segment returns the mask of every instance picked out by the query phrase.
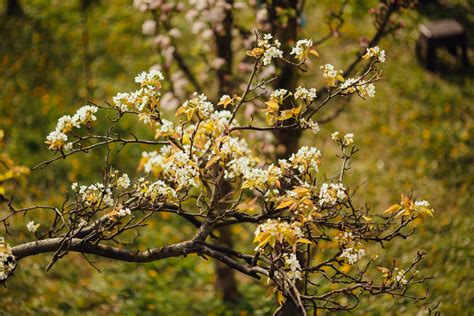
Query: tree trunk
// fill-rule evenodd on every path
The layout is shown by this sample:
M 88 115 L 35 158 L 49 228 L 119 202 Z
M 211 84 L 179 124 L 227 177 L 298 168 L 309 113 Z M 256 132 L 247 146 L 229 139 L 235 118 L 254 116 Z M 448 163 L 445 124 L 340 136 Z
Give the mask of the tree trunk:
M 222 296 L 223 301 L 228 305 L 232 306 L 238 304 L 241 299 L 241 295 L 238 290 L 237 283 L 233 270 L 226 265 L 216 260 L 215 271 L 216 269 L 216 286 Z M 220 245 L 224 246 L 228 248 L 233 249 L 234 245 L 232 234 L 230 226 L 226 227 L 219 228 L 220 236 L 218 240 Z
M 282 49 L 286 52 L 288 52 L 297 39 L 298 25 L 298 21 L 299 1 L 293 0 L 273 0 L 269 12 L 269 17 L 272 28 L 272 32 L 276 38 L 280 40 L 282 44 Z M 299 75 L 296 67 L 285 62 L 281 61 L 277 64 L 280 74 L 274 85 L 274 89 L 285 89 L 292 92 L 296 89 Z M 292 131 L 279 131 L 275 133 L 278 143 L 284 146 L 283 150 L 277 153 L 277 158 L 282 159 L 287 157 L 298 150 L 299 139 L 301 136 L 301 130 L 294 130 Z M 288 18 L 285 24 L 282 23 L 278 15 L 283 9 L 288 11 Z M 291 103 L 284 103 L 282 108 L 292 107 Z M 285 124 L 291 124 L 291 122 L 285 122 Z
M 295 0 L 272 0 L 269 12 L 269 17 L 274 37 L 280 40 L 282 44 L 282 48 L 284 52 L 289 52 L 292 45 L 297 41 L 299 6 L 301 1 Z M 283 148 L 277 152 L 277 159 L 283 159 L 288 158 L 288 156 L 297 151 L 299 147 L 299 140 L 301 136 L 301 130 L 297 130 L 287 131 L 283 130 L 275 133 L 277 139 L 278 145 L 283 145 Z M 292 92 L 297 88 L 299 74 L 298 71 L 294 66 L 280 60 L 277 64 L 280 74 L 274 85 L 274 89 L 285 89 Z M 281 316 L 291 316 L 300 315 L 301 313 L 297 306 L 291 299 L 287 299 L 276 315 Z M 288 18 L 284 20 L 287 23 L 282 23 L 281 17 L 277 16 L 282 12 L 286 12 Z M 298 251 L 297 256 L 299 261 L 304 263 L 304 254 Z M 284 109 L 294 106 L 289 102 L 285 102 L 282 107 Z M 284 124 L 290 124 L 294 122 L 294 118 L 284 122 Z M 301 282 L 298 282 L 296 287 L 301 288 L 302 286 Z
M 93 97 L 93 88 L 91 85 L 92 76 L 91 72 L 91 68 L 92 58 L 90 53 L 89 36 L 88 22 L 89 18 L 88 14 L 91 6 L 95 0 L 80 0 L 81 28 L 81 41 L 83 53 L 82 58 L 83 64 L 84 86 L 86 93 L 87 98 L 89 99 Z
M 218 88 L 219 96 L 222 96 L 224 94 L 230 94 L 232 90 L 231 81 L 233 58 L 233 53 L 231 45 L 232 43 L 232 30 L 234 21 L 232 20 L 234 19 L 231 8 L 230 10 L 226 10 L 226 14 L 224 19 L 222 23 L 223 27 L 222 33 L 214 29 L 214 34 L 216 46 L 216 53 L 217 57 L 223 59 L 224 62 L 222 66 L 217 69 L 218 84 L 219 84 Z M 232 7 L 234 0 L 226 0 L 226 3 Z
M 231 7 L 226 12 L 223 24 L 223 28 L 222 33 L 214 29 L 214 34 L 216 46 L 216 56 L 223 59 L 224 63 L 221 67 L 217 69 L 218 85 L 218 89 L 219 97 L 225 94 L 232 94 L 233 87 L 231 85 L 231 81 L 233 58 L 233 53 L 231 48 L 232 40 L 233 16 Z M 241 300 L 241 295 L 238 290 L 237 282 L 234 274 L 234 270 L 221 262 L 216 262 L 216 287 L 222 296 L 224 303 L 233 306 Z M 230 227 L 223 227 L 218 229 L 220 237 L 218 241 L 221 245 L 231 249 L 235 248 Z M 229 193 L 232 188 L 227 184 L 223 184 L 224 195 Z M 225 2 L 232 7 L 234 0 L 227 0 Z M 222 205 L 221 207 L 225 208 L 229 205 Z

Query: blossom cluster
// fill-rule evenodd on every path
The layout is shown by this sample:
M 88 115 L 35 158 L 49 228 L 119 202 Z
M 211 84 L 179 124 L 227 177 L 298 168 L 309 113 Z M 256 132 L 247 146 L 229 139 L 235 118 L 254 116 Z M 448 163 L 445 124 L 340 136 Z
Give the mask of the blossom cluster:
M 257 188 L 263 190 L 267 187 L 275 186 L 279 181 L 282 176 L 282 170 L 278 167 L 272 164 L 266 168 L 262 168 L 254 167 L 255 162 L 247 157 L 245 156 L 230 160 L 227 165 L 228 169 L 224 171 L 224 179 L 233 180 L 241 176 L 243 180 L 242 187 L 244 189 L 253 189 Z
M 299 149 L 297 153 L 292 155 L 289 159 L 293 167 L 301 173 L 307 172 L 311 169 L 318 172 L 318 166 L 320 163 L 319 159 L 321 156 L 320 150 L 315 147 L 304 146 Z
M 301 122 L 300 123 L 303 128 L 311 129 L 310 130 L 315 134 L 317 134 L 320 130 L 319 124 L 316 122 L 310 119 L 309 120 L 303 119 L 299 121 Z
M 125 173 L 117 179 L 117 188 L 122 189 L 126 189 L 130 187 L 131 182 L 129 177 L 128 174 Z
M 200 94 L 194 93 L 192 99 L 186 100 L 184 104 L 176 111 L 176 115 L 183 115 L 186 117 L 188 122 L 189 122 L 195 113 L 197 114 L 200 119 L 206 119 L 210 117 L 214 110 L 214 106 L 207 98 L 204 94 Z
M 140 178 L 137 187 L 137 191 L 144 197 L 149 199 L 152 204 L 165 201 L 172 202 L 176 201 L 178 197 L 176 190 L 175 190 L 167 184 L 164 181 L 160 180 L 153 182 L 148 181 L 143 178 Z
M 250 152 L 249 146 L 246 140 L 242 138 L 234 137 L 226 137 L 220 140 L 221 147 L 214 146 L 211 153 L 218 155 L 222 158 L 226 158 L 229 157 L 234 158 L 241 157 L 246 155 L 250 155 L 251 151 Z
M 403 269 L 400 269 L 396 267 L 391 269 L 384 267 L 376 267 L 382 274 L 385 279 L 384 283 L 390 286 L 397 288 L 403 288 L 407 286 L 412 278 L 420 272 L 418 270 L 414 272 L 409 274 L 407 270 Z
M 303 61 L 311 54 L 317 57 L 319 57 L 319 55 L 316 50 L 312 49 L 313 43 L 314 42 L 310 39 L 301 39 L 296 42 L 295 46 L 293 46 L 290 55 L 295 55 L 295 58 L 299 60 L 299 61 Z
M 423 200 L 419 201 L 415 201 L 409 197 L 402 194 L 401 196 L 401 200 L 400 204 L 394 204 L 383 213 L 386 214 L 395 214 L 394 217 L 409 216 L 416 216 L 422 218 L 428 216 L 433 217 L 434 211 L 428 201 Z
M 266 102 L 267 108 L 263 110 L 265 113 L 265 118 L 268 125 L 271 126 L 278 122 L 283 122 L 291 118 L 296 118 L 300 115 L 303 108 L 301 105 L 286 109 L 280 109 L 280 107 L 283 103 L 289 96 L 293 95 L 293 93 L 285 89 L 277 89 L 272 92 L 270 96 L 270 100 Z M 299 97 L 303 95 L 300 94 Z
M 376 58 L 376 60 L 382 62 L 382 63 L 385 62 L 385 50 L 381 50 L 378 46 L 374 46 L 376 47 L 367 48 L 366 54 L 362 57 L 365 59 L 374 58 Z
M 336 70 L 334 66 L 333 65 L 328 63 L 320 67 L 323 71 L 323 77 L 327 79 L 327 84 L 331 87 L 335 87 L 337 86 L 337 82 L 343 82 L 345 81 L 341 74 L 343 73 L 342 70 Z
M 283 255 L 285 262 L 285 266 L 288 270 L 286 274 L 289 279 L 293 281 L 302 279 L 301 278 L 301 266 L 299 262 L 295 253 L 286 253 Z
M 271 43 L 272 35 L 270 34 L 265 34 L 264 37 L 263 41 L 259 41 L 259 46 L 264 48 L 265 50 L 262 61 L 264 65 L 267 65 L 271 63 L 272 59 L 276 58 L 280 58 L 284 55 L 283 54 L 282 50 L 280 50 L 281 43 L 276 39 Z
M 248 55 L 257 58 L 259 58 L 263 56 L 262 61 L 263 65 L 268 65 L 272 63 L 272 59 L 279 58 L 283 58 L 283 52 L 280 48 L 282 44 L 276 39 L 273 40 L 273 36 L 270 34 L 264 34 L 262 39 L 258 40 L 257 47 L 253 48 L 252 50 L 247 52 Z
M 82 201 L 88 206 L 92 208 L 99 207 L 103 203 L 104 205 L 109 207 L 114 205 L 114 200 L 112 195 L 112 191 L 110 187 L 106 187 L 103 183 L 96 183 L 88 186 L 83 185 L 78 188 L 78 193 L 80 196 Z M 77 191 L 77 184 L 71 187 Z
M 142 87 L 146 86 L 151 87 L 155 86 L 160 87 L 161 85 L 160 81 L 164 80 L 164 76 L 163 75 L 160 71 L 153 69 L 148 72 L 143 71 L 135 77 L 135 82 L 140 84 Z
M 58 121 L 55 130 L 50 133 L 47 137 L 46 144 L 50 145 L 48 146 L 49 150 L 56 151 L 70 151 L 73 147 L 73 143 L 68 141 L 68 134 L 75 128 L 79 128 L 83 125 L 90 126 L 90 123 L 97 120 L 96 116 L 94 115 L 98 109 L 96 106 L 86 105 L 77 110 L 77 111 L 72 117 L 69 115 L 65 115 L 58 119 Z
M 5 282 L 8 277 L 12 274 L 16 267 L 16 260 L 12 253 L 11 247 L 6 243 L 3 237 L 0 237 L 0 283 Z
M 396 268 L 394 269 L 396 273 L 394 276 L 394 281 L 401 285 L 407 285 L 408 283 L 408 279 L 407 281 L 406 276 L 407 272 L 403 269 L 400 269 Z
M 368 83 L 364 80 L 362 80 L 359 78 L 349 78 L 338 87 L 341 89 L 342 94 L 352 94 L 357 92 L 362 98 L 371 97 L 375 97 L 376 90 L 375 89 L 375 85 L 372 83 Z
M 290 223 L 276 219 L 269 219 L 264 223 L 260 224 L 255 231 L 255 235 L 254 242 L 257 243 L 256 251 L 264 252 L 267 247 L 271 251 L 277 248 L 281 251 L 282 261 L 281 263 L 275 262 L 275 264 L 279 265 L 278 269 L 275 273 L 275 276 L 280 279 L 286 284 L 301 279 L 302 275 L 302 271 L 301 266 L 296 255 L 296 246 L 300 243 L 310 243 L 304 236 L 302 229 L 297 222 Z
M 122 112 L 130 111 L 130 107 L 134 107 L 141 112 L 147 109 L 150 111 L 156 110 L 160 106 L 159 99 L 162 94 L 158 91 L 161 87 L 161 82 L 164 78 L 160 71 L 152 69 L 148 72 L 142 72 L 135 77 L 135 82 L 141 85 L 140 89 L 132 92 L 122 92 L 113 97 L 113 103 L 115 107 Z
M 292 95 L 292 93 L 285 89 L 275 89 L 271 94 L 271 99 L 278 100 L 279 103 L 283 102 L 284 99 L 288 96 Z
M 298 86 L 300 87 L 297 87 L 295 92 L 294 95 L 295 99 L 301 99 L 307 102 L 307 103 L 311 103 L 317 96 L 317 92 L 315 88 L 310 88 L 309 90 L 304 87 Z
M 160 176 L 168 181 L 173 182 L 176 186 L 176 190 L 179 191 L 182 189 L 188 189 L 192 186 L 197 187 L 199 183 L 199 172 L 196 160 L 191 159 L 188 152 L 178 151 L 173 151 L 172 146 L 163 146 L 160 152 L 155 151 L 142 153 L 142 160 L 145 172 L 152 173 L 157 176 Z
M 290 223 L 280 220 L 268 219 L 267 221 L 259 225 L 255 231 L 255 235 L 254 242 L 258 242 L 258 247 L 257 245 L 256 250 L 263 250 L 267 244 L 274 248 L 277 243 L 282 244 L 286 242 L 290 245 L 294 245 L 298 240 L 298 239 L 303 238 L 304 235 L 301 229 L 297 223 Z
M 40 225 L 41 224 L 35 224 L 35 222 L 33 221 L 29 221 L 26 226 L 28 231 L 34 233 L 35 233 Z
M 117 211 L 117 215 L 120 217 L 124 217 L 128 215 L 131 215 L 131 210 L 128 208 L 124 207 L 120 207 Z
M 319 197 L 319 204 L 322 206 L 334 206 L 338 202 L 343 202 L 347 197 L 346 189 L 342 183 L 323 183 L 320 190 Z
M 240 97 L 237 96 L 231 97 L 228 95 L 222 95 L 218 103 L 218 105 L 222 105 L 225 108 L 230 105 L 234 103 L 236 100 L 240 100 Z
M 354 134 L 352 133 L 348 133 L 341 137 L 339 132 L 337 131 L 335 131 L 335 132 L 331 134 L 331 139 L 342 144 L 344 146 L 348 146 L 354 143 Z
M 366 253 L 367 252 L 363 249 L 362 248 L 358 249 L 354 247 L 347 247 L 349 248 L 344 248 L 340 256 L 341 257 L 346 258 L 348 263 L 352 265 L 353 264 L 359 261 Z
M 364 257 L 366 253 L 365 249 L 361 248 L 361 244 L 354 236 L 351 232 L 345 232 L 337 238 L 342 249 L 342 254 L 341 252 L 340 257 L 347 259 L 348 264 L 352 265 L 359 261 L 363 257 Z

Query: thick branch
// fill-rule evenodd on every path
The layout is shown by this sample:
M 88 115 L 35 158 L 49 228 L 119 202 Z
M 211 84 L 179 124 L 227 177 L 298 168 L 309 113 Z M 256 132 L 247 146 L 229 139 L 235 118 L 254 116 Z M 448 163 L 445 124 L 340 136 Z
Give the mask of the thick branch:
M 146 251 L 139 251 L 123 249 L 100 244 L 83 243 L 82 239 L 73 238 L 70 242 L 68 249 L 69 251 L 78 252 L 85 254 L 91 254 L 116 260 L 131 262 L 148 262 L 173 257 L 177 257 L 197 252 L 200 247 L 196 244 L 189 241 L 182 242 L 158 248 L 150 249 Z M 27 243 L 13 247 L 12 252 L 17 259 L 21 259 L 26 257 L 44 253 L 57 251 L 64 239 L 62 238 L 51 238 Z

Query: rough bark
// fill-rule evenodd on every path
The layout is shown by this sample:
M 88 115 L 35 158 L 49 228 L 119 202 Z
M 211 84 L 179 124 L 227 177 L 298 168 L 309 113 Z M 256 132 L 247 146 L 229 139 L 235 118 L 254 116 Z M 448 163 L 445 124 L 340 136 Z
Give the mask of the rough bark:
M 231 82 L 233 59 L 233 54 L 231 45 L 232 41 L 233 16 L 232 9 L 227 9 L 223 24 L 223 32 L 214 31 L 216 47 L 216 56 L 225 60 L 221 68 L 217 69 L 218 85 L 218 95 L 231 94 L 233 89 Z M 239 302 L 242 296 L 238 290 L 238 286 L 233 269 L 217 260 L 216 265 L 216 287 L 221 294 L 224 302 L 229 305 L 233 305 Z M 230 227 L 223 227 L 218 230 L 220 236 L 218 240 L 219 244 L 233 250 L 234 244 Z M 224 185 L 225 194 L 229 193 L 231 189 L 231 185 Z M 227 0 L 226 2 L 229 6 L 233 5 L 234 0 Z M 225 208 L 225 205 L 220 206 Z

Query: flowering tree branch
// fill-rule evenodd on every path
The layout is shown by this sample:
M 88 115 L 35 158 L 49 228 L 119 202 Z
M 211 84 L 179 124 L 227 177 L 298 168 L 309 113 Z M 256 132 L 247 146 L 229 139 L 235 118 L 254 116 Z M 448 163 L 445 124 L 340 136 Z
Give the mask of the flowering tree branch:
M 307 130 L 317 134 L 320 126 L 310 119 L 330 100 L 346 95 L 357 95 L 362 98 L 374 96 L 374 84 L 380 77 L 379 67 L 385 61 L 385 52 L 378 47 L 368 48 L 362 58 L 370 61 L 367 70 L 358 78 L 344 78 L 342 71 L 329 64 L 322 65 L 322 76 L 332 91 L 320 102 L 314 88 L 297 87 L 293 92 L 282 88 L 266 95 L 258 89 L 266 79 L 260 75 L 275 60 L 285 61 L 293 59 L 289 64 L 295 68 L 318 55 L 310 40 L 297 41 L 287 57 L 280 48 L 280 42 L 271 35 L 256 33 L 256 39 L 246 54 L 253 62 L 253 69 L 239 95 L 223 95 L 216 106 L 203 94 L 195 93 L 176 110 L 174 121 L 164 119 L 166 112 L 162 110 L 162 83 L 165 79 L 160 71 L 143 72 L 134 78 L 139 90 L 117 94 L 111 103 L 103 106 L 87 105 L 77 110 L 76 114 L 62 116 L 46 140 L 47 147 L 58 156 L 42 163 L 37 167 L 51 165 L 60 159 L 103 146 L 105 166 L 101 180 L 91 184 L 72 183 L 70 195 L 61 206 L 15 207 L 12 199 L 8 206 L 9 212 L 0 219 L 8 228 L 8 222 L 17 215 L 46 210 L 52 215 L 49 221 L 27 222 L 27 228 L 37 240 L 12 246 L 2 239 L 0 245 L 0 279 L 3 283 L 12 275 L 20 259 L 43 253 L 52 253 L 47 270 L 68 253 L 75 252 L 129 262 L 146 262 L 194 254 L 215 259 L 234 270 L 255 278 L 265 277 L 269 280 L 279 303 L 278 313 L 290 302 L 301 316 L 319 310 L 350 310 L 356 307 L 362 295 L 388 294 L 418 300 L 423 298 L 410 293 L 412 289 L 424 281 L 414 269 L 423 256 L 420 252 L 409 267 L 377 266 L 378 278 L 369 273 L 377 259 L 370 244 L 385 246 L 395 238 L 407 238 L 414 233 L 414 224 L 434 213 L 428 202 L 402 195 L 401 201 L 381 213 L 371 212 L 366 206 L 358 207 L 353 199 L 354 193 L 344 183 L 358 148 L 354 146 L 354 134 L 334 132 L 331 137 L 340 149 L 341 164 L 332 177 L 322 178 L 319 174 L 322 152 L 316 147 L 303 146 L 288 158 L 276 160 L 276 154 L 264 150 L 265 141 L 258 135 L 276 131 Z M 147 229 L 147 223 L 158 218 L 159 213 L 168 213 L 184 219 L 195 230 L 180 242 L 154 247 L 145 251 L 134 250 L 135 238 L 131 238 L 129 233 Z M 212 243 L 219 229 L 244 224 L 255 224 L 255 249 L 249 245 L 239 252 L 231 246 Z M 112 150 L 113 146 L 140 145 L 147 148 L 137 163 L 139 172 L 133 177 L 114 168 L 110 156 L 123 154 Z M 153 132 L 154 138 L 141 137 L 124 138 L 113 132 L 125 115 L 129 115 L 145 128 Z M 247 123 L 242 113 L 249 104 L 260 105 L 259 115 Z M 106 116 L 103 121 L 96 116 L 99 110 L 115 111 L 115 117 Z M 93 131 L 99 122 L 108 126 L 105 136 Z M 323 284 L 332 284 L 333 288 L 327 291 Z

